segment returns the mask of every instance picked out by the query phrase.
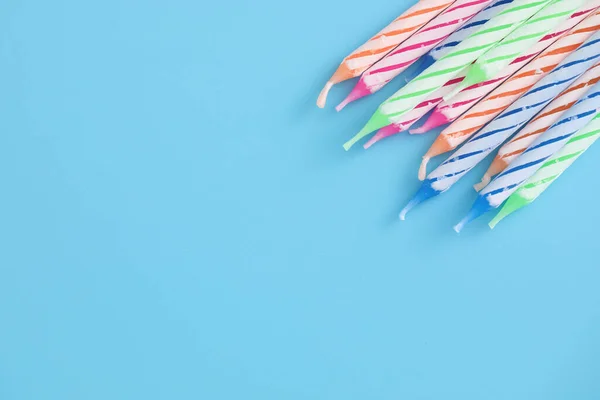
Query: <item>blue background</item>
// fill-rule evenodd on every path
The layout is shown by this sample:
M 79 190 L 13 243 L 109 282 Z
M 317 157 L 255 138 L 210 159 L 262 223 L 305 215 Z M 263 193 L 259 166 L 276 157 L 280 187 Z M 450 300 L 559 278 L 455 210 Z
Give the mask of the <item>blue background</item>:
M 484 172 L 480 167 L 449 192 L 413 211 L 403 224 L 396 215 L 418 187 L 416 175 L 420 157 L 435 137 L 399 135 L 364 152 L 360 146 L 347 153 L 340 147 L 400 83 L 337 114 L 333 109 L 354 83 L 336 86 L 325 111 L 315 108 L 316 95 L 342 58 L 410 5 L 408 1 L 308 0 L 297 2 L 278 1 L 116 0 L 7 0 L 0 15 L 0 183 L 0 399 L 248 399 L 267 400 L 528 399 L 597 399 L 600 395 L 600 274 L 596 257 L 598 219 L 597 148 L 593 148 L 537 202 L 490 231 L 484 217 L 457 235 L 450 228 L 470 207 L 476 195 L 470 187 Z

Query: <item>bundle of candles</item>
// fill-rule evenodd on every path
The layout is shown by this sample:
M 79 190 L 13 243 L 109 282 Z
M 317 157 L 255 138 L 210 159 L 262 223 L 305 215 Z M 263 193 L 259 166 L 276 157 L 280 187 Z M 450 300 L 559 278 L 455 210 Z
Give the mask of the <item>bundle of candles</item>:
M 336 109 L 340 110 L 350 103 L 378 91 L 411 66 L 415 72 L 398 91 L 382 103 L 363 128 L 343 146 L 346 150 L 376 131 L 364 144 L 365 149 L 384 138 L 409 130 L 413 134 L 423 134 L 434 128 L 446 125 L 424 156 L 417 176 L 423 184 L 399 215 L 402 221 L 413 207 L 445 191 L 498 148 L 497 155 L 475 189 L 480 193 L 470 212 L 453 228 L 459 233 L 467 223 L 494 209 L 501 208 L 490 224 L 491 229 L 505 217 L 532 202 L 578 158 L 600 136 L 600 0 L 421 0 L 344 59 L 319 96 L 317 105 L 323 109 L 329 91 L 334 84 L 353 78 L 359 78 L 353 90 Z M 427 173 L 429 159 L 451 151 L 455 151 L 434 170 Z M 409 129 L 421 119 L 425 120 L 420 129 Z

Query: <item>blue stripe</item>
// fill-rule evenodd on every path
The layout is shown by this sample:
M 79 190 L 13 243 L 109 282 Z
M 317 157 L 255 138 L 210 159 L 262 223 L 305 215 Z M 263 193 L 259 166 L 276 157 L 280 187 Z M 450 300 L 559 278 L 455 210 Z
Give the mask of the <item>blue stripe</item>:
M 588 95 L 587 95 L 581 99 L 576 103 L 576 105 L 583 102 L 596 97 L 599 95 L 600 95 L 600 91 L 592 93 Z
M 506 190 L 510 190 L 516 187 L 522 183 L 522 182 L 517 183 L 519 184 L 512 184 L 504 188 L 497 189 L 487 194 L 486 196 L 492 196 L 496 194 L 500 193 Z
M 488 22 L 489 20 L 490 19 L 486 20 L 477 21 L 467 24 L 460 29 L 456 31 L 459 32 L 463 30 L 482 25 Z
M 530 95 L 546 89 L 567 83 L 576 79 L 580 77 L 582 75 L 580 74 L 573 76 L 568 79 L 562 81 L 554 82 L 553 82 L 549 84 L 538 87 L 532 89 L 524 95 L 522 97 L 526 97 Z
M 546 104 L 547 103 L 553 99 L 555 97 L 551 97 L 551 98 L 543 100 L 543 101 L 533 104 L 522 107 L 512 110 L 509 109 L 498 117 L 496 118 L 499 120 L 527 110 L 533 108 L 539 107 Z
M 462 174 L 469 171 L 469 169 L 465 169 L 463 170 L 457 171 L 453 173 L 448 174 L 435 178 L 431 178 L 426 181 L 430 183 L 430 184 L 441 180 L 453 177 L 457 175 Z
M 568 138 L 578 132 L 578 130 L 569 133 L 543 142 L 542 142 L 535 146 L 529 148 L 523 153 L 527 153 L 529 152 L 545 146 Z
M 474 142 L 481 139 L 500 133 L 504 132 L 508 130 L 514 129 L 520 126 L 524 122 L 521 122 L 521 123 L 507 127 L 500 128 L 486 133 L 481 133 L 483 134 L 473 137 L 470 141 L 470 142 Z
M 497 179 L 498 179 L 503 176 L 505 176 L 514 172 L 516 172 L 520 170 L 525 169 L 538 164 L 546 160 L 549 156 L 548 157 L 544 157 L 530 162 L 528 163 L 517 166 L 505 171 L 496 178 Z
M 482 152 L 486 150 L 485 148 L 484 150 L 480 150 L 469 153 L 465 153 L 465 154 L 454 157 L 444 162 L 443 165 L 456 162 L 482 153 Z
M 593 40 L 585 43 L 581 46 L 580 46 L 578 50 L 585 48 L 596 43 L 600 42 L 600 37 L 599 39 Z
M 551 74 L 553 74 L 565 68 L 568 68 L 572 66 L 594 60 L 600 56 L 599 54 L 597 54 L 585 59 L 581 59 L 571 62 L 567 63 L 563 65 L 559 66 L 552 71 Z M 579 51 L 579 48 L 578 50 L 575 51 Z
M 554 124 L 551 128 L 553 128 L 559 126 L 563 124 L 571 121 L 575 121 L 590 115 L 597 113 L 596 112 L 595 108 L 594 110 L 590 110 L 583 113 L 572 116 L 570 116 L 561 120 Z
M 432 50 L 432 52 L 435 52 L 443 49 L 449 47 L 454 47 L 462 42 L 458 41 L 453 41 L 455 42 L 450 42 L 444 45 L 438 47 Z

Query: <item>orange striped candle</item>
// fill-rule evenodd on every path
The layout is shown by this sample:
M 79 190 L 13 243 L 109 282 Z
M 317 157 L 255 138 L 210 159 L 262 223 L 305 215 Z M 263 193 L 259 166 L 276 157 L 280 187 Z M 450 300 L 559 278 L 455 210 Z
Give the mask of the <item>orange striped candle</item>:
M 411 36 L 432 19 L 449 7 L 456 0 L 420 0 L 419 2 L 393 21 L 377 34 L 345 58 L 323 89 L 318 97 L 317 104 L 322 109 L 325 105 L 327 96 L 333 85 L 359 76 L 367 69 Z

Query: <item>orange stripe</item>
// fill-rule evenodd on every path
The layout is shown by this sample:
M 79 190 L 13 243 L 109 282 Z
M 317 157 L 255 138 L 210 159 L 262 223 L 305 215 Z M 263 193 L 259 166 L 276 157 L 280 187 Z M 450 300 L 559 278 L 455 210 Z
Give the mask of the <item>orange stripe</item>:
M 432 12 L 446 8 L 450 2 L 446 3 L 439 6 L 429 8 L 417 11 L 407 15 L 403 15 L 397 18 L 395 21 L 398 21 L 411 18 L 431 12 Z
M 521 154 L 525 149 L 523 148 L 518 150 L 517 150 L 513 152 L 506 154 L 501 157 L 502 159 Z
M 508 81 L 510 82 L 527 77 L 537 75 L 538 73 L 538 69 L 531 69 L 519 74 L 514 76 Z M 539 69 L 540 70 L 544 73 L 547 73 L 553 70 L 559 64 L 555 64 L 551 65 L 545 66 Z
M 506 97 L 510 97 L 519 95 L 525 92 L 534 86 L 534 84 L 521 88 L 510 91 L 504 92 L 497 95 L 489 98 L 488 101 L 505 98 Z
M 579 43 L 568 46 L 562 47 L 552 51 L 543 54 L 540 58 L 550 56 L 562 54 L 568 52 L 572 52 L 579 48 L 583 42 L 583 41 L 579 42 Z
M 582 29 L 577 30 L 572 33 L 573 34 L 583 33 L 594 32 L 600 29 L 600 24 L 598 25 Z M 596 15 L 598 15 L 597 13 Z
M 557 113 L 563 111 L 565 111 L 572 107 L 575 103 L 575 101 L 564 105 L 563 105 L 547 112 L 535 118 L 532 122 L 532 123 L 540 119 Z
M 480 125 L 478 126 L 467 129 L 451 133 L 446 136 L 454 138 L 459 138 L 470 135 L 471 134 L 475 132 L 484 126 L 485 125 Z
M 407 28 L 386 32 L 385 33 L 374 36 L 371 40 L 375 40 L 380 38 L 384 36 L 389 37 L 398 35 L 411 32 L 416 30 L 422 27 L 425 23 L 422 23 L 424 24 L 414 26 Z
M 485 111 L 475 113 L 471 113 L 464 116 L 465 121 L 467 119 L 481 117 L 496 113 L 502 112 L 504 109 L 508 107 L 508 105 L 493 109 L 489 109 Z
M 382 53 L 386 53 L 396 47 L 396 45 L 390 45 L 392 46 L 387 46 L 382 48 L 371 50 L 361 51 L 363 52 L 353 54 L 346 58 L 346 60 L 351 60 L 364 57 L 381 54 Z

